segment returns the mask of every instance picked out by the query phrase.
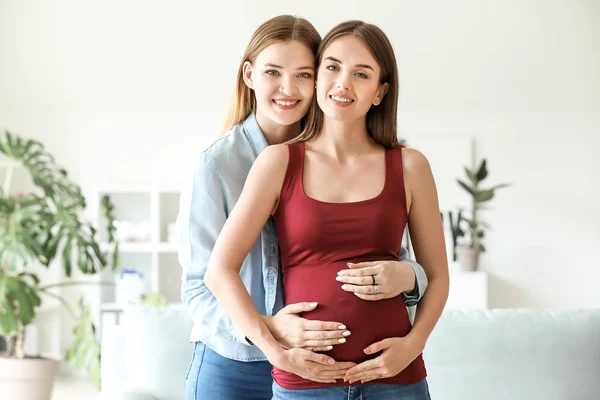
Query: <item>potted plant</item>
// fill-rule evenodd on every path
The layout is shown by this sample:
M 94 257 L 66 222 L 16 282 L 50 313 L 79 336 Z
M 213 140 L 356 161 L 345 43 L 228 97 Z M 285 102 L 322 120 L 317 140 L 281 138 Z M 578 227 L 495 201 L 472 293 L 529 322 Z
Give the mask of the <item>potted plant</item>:
M 101 250 L 96 228 L 82 216 L 86 203 L 79 186 L 70 181 L 66 171 L 58 166 L 42 144 L 33 140 L 25 140 L 6 131 L 0 134 L 0 151 L 16 164 L 21 164 L 30 174 L 36 189 L 30 193 L 11 195 L 10 190 L 14 167 L 7 166 L 4 183 L 0 188 L 0 333 L 7 343 L 8 352 L 0 357 L 0 392 L 3 398 L 24 400 L 50 399 L 54 378 L 58 370 L 59 361 L 35 356 L 24 355 L 24 335 L 25 327 L 35 321 L 37 311 L 45 297 L 55 297 L 67 308 L 76 320 L 74 331 L 75 339 L 67 352 L 65 359 L 79 370 L 86 370 L 98 386 L 100 377 L 100 351 L 96 341 L 94 324 L 88 307 L 80 301 L 75 311 L 62 297 L 52 292 L 53 288 L 81 283 L 68 280 L 51 284 L 43 284 L 34 268 L 64 268 L 65 277 L 71 277 L 73 268 L 78 268 L 83 274 L 93 274 L 108 266 L 107 255 Z M 118 249 L 114 234 L 114 218 L 112 204 L 106 196 L 102 201 L 103 216 L 106 221 L 107 238 L 113 255 L 112 266 L 117 265 Z
M 495 190 L 501 188 L 509 186 L 509 184 L 499 184 L 489 188 L 481 188 L 480 184 L 488 175 L 486 159 L 483 159 L 476 171 L 465 167 L 464 169 L 468 179 L 468 183 L 461 180 L 457 179 L 458 184 L 470 195 L 471 201 L 470 218 L 464 216 L 464 213 L 460 215 L 457 230 L 458 237 L 466 237 L 466 243 L 456 246 L 456 257 L 463 270 L 472 271 L 477 269 L 480 252 L 485 251 L 485 248 L 482 242 L 485 235 L 485 228 L 490 228 L 487 224 L 479 219 L 479 211 L 483 208 L 482 204 L 488 202 L 494 198 Z M 464 221 L 467 226 L 466 232 L 459 226 Z

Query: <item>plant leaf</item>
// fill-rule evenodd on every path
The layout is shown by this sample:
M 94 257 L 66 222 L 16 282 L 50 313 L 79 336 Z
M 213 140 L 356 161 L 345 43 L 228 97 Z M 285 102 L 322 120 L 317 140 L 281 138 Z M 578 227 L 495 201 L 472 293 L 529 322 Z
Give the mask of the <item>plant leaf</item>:
M 458 184 L 466 190 L 472 196 L 474 196 L 474 192 L 473 188 L 472 188 L 465 183 L 459 179 L 457 179 Z
M 483 180 L 488 176 L 487 165 L 486 159 L 483 159 L 481 163 L 477 173 L 476 176 L 479 182 Z

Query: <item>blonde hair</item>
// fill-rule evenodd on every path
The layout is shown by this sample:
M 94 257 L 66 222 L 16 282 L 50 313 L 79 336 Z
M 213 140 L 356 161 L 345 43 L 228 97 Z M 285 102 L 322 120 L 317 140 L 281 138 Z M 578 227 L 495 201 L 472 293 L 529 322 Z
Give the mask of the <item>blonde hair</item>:
M 250 114 L 256 112 L 256 100 L 252 91 L 245 83 L 243 77 L 243 69 L 246 61 L 254 63 L 259 53 L 267 47 L 275 43 L 296 40 L 306 45 L 315 55 L 321 41 L 321 38 L 318 32 L 310 22 L 303 18 L 297 17 L 290 15 L 281 15 L 272 18 L 263 23 L 253 34 L 241 60 L 237 75 L 236 83 L 230 106 L 225 120 L 224 133 L 244 121 Z
M 397 109 L 399 88 L 397 63 L 392 46 L 384 32 L 377 26 L 356 20 L 341 23 L 331 30 L 322 41 L 317 53 L 317 60 L 320 65 L 325 50 L 334 40 L 347 35 L 352 35 L 362 40 L 377 62 L 381 70 L 379 80 L 380 84 L 388 83 L 388 90 L 379 106 L 372 106 L 367 113 L 366 122 L 368 133 L 377 144 L 390 148 L 398 146 L 404 146 L 403 142 L 399 141 L 397 135 Z M 322 130 L 324 118 L 323 111 L 318 107 L 315 95 L 307 116 L 303 131 L 297 136 L 288 142 L 293 143 L 307 141 L 318 136 Z

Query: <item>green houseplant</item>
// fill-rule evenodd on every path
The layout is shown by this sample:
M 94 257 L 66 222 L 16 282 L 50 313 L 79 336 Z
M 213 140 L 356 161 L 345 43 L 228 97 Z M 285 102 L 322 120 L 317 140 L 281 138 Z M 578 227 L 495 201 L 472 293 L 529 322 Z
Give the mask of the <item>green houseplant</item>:
M 487 188 L 481 188 L 481 182 L 487 178 L 488 172 L 486 159 L 483 159 L 476 170 L 465 167 L 464 168 L 468 181 L 457 179 L 458 184 L 468 193 L 471 198 L 471 209 L 466 211 L 471 217 L 466 217 L 464 212 L 459 214 L 459 220 L 456 228 L 457 236 L 467 238 L 466 243 L 462 245 L 456 246 L 456 254 L 459 262 L 464 270 L 473 270 L 477 269 L 478 261 L 480 252 L 485 251 L 483 240 L 485 236 L 485 230 L 490 226 L 480 219 L 479 212 L 483 208 L 483 204 L 488 202 L 494 198 L 495 194 L 495 190 L 510 186 L 509 184 L 500 184 Z M 466 229 L 462 228 L 462 222 L 466 223 Z
M 14 393 L 14 399 L 49 398 L 52 388 L 53 377 L 58 367 L 58 361 L 34 357 L 26 357 L 23 350 L 25 327 L 34 322 L 39 307 L 46 297 L 53 297 L 66 307 L 75 319 L 74 341 L 67 351 L 65 359 L 79 370 L 85 370 L 99 386 L 100 375 L 100 354 L 95 335 L 95 327 L 88 308 L 81 300 L 74 311 L 70 304 L 51 290 L 60 286 L 80 284 L 69 279 L 75 267 L 85 274 L 94 274 L 110 265 L 107 254 L 101 250 L 96 228 L 82 215 L 87 204 L 79 186 L 70 181 L 66 171 L 58 166 L 42 144 L 33 140 L 26 140 L 5 130 L 0 136 L 0 151 L 13 163 L 26 169 L 30 175 L 36 188 L 30 193 L 11 194 L 10 188 L 13 177 L 13 164 L 7 166 L 3 184 L 0 188 L 0 334 L 6 340 L 8 352 L 0 358 L 4 371 L 28 370 L 24 373 L 35 377 L 46 374 L 45 381 L 41 377 L 39 385 L 22 384 L 19 377 L 11 373 L 7 376 L 0 375 L 0 394 Z M 114 221 L 113 208 L 109 198 L 105 196 L 102 200 L 103 217 L 106 221 L 106 236 L 111 246 L 110 252 L 113 266 L 117 265 L 118 245 L 114 236 Z M 64 268 L 65 281 L 49 284 L 42 282 L 34 270 L 45 267 Z

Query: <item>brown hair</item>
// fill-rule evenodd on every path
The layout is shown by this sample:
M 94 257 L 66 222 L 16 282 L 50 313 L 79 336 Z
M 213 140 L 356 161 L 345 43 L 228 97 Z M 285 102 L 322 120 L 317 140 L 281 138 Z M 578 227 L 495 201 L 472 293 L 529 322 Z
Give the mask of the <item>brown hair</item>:
M 325 50 L 334 40 L 347 35 L 352 35 L 362 40 L 379 65 L 381 70 L 379 84 L 387 83 L 389 86 L 387 92 L 378 106 L 372 106 L 367 113 L 366 122 L 368 133 L 377 144 L 387 147 L 405 146 L 397 137 L 397 108 L 399 88 L 397 63 L 392 46 L 384 32 L 377 26 L 357 20 L 340 23 L 328 33 L 322 41 L 317 53 L 317 60 L 320 65 Z M 288 142 L 292 143 L 306 141 L 318 136 L 322 130 L 324 118 L 323 111 L 317 106 L 316 93 L 306 118 L 306 123 L 303 131 L 293 139 Z
M 230 106 L 228 112 L 224 128 L 225 132 L 242 122 L 252 113 L 256 111 L 256 100 L 252 91 L 245 83 L 243 79 L 243 68 L 246 61 L 254 63 L 259 53 L 267 47 L 275 43 L 296 40 L 306 45 L 315 54 L 321 41 L 321 38 L 318 32 L 310 22 L 303 18 L 297 17 L 290 15 L 281 15 L 272 18 L 263 23 L 253 34 L 241 60 L 237 75 L 236 83 Z

